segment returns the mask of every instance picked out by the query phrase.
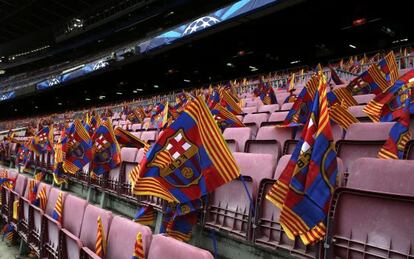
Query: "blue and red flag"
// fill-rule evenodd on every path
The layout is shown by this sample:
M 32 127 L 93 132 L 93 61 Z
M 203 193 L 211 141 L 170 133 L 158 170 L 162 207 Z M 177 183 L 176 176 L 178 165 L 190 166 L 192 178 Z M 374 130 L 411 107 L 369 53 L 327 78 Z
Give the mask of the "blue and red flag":
M 76 174 L 78 172 L 82 170 L 82 168 L 92 160 L 92 141 L 88 133 L 84 127 L 79 119 L 76 119 L 70 127 L 66 131 L 65 137 L 63 138 L 62 143 L 63 164 L 62 166 L 65 172 L 72 174 Z
M 152 206 L 144 206 L 139 209 L 134 217 L 134 222 L 137 222 L 143 225 L 153 225 L 155 221 L 156 213 L 156 212 Z
M 313 244 L 323 239 L 326 233 L 326 221 L 330 200 L 336 184 L 337 168 L 337 160 L 329 118 L 328 111 L 328 105 L 326 95 L 326 80 L 321 76 L 319 83 L 314 99 L 311 112 L 298 144 L 295 149 L 288 164 L 276 182 L 266 196 L 268 200 L 281 209 L 280 219 L 280 223 L 283 229 L 289 238 L 293 240 L 298 236 L 305 245 Z
M 119 166 L 121 158 L 120 157 L 120 149 L 114 133 L 112 125 L 110 120 L 105 120 L 97 129 L 94 134 L 92 138 L 93 146 L 93 159 L 91 165 L 91 170 L 94 174 L 98 176 L 108 172 L 113 169 Z
M 54 210 L 53 210 L 52 214 L 52 218 L 56 220 L 57 222 L 62 223 L 62 219 L 63 205 L 63 193 L 61 192 L 59 192 L 58 198 L 55 204 Z
M 342 80 L 340 78 L 336 72 L 336 71 L 333 67 L 329 65 L 330 72 L 332 81 L 336 84 L 334 85 L 339 85 L 344 84 Z
M 51 127 L 47 126 L 45 127 L 44 127 L 36 133 L 32 140 L 31 146 L 33 151 L 37 154 L 43 154 L 47 152 L 50 152 L 53 148 L 53 126 Z
M 270 85 L 271 84 L 266 83 L 262 80 L 261 79 L 258 86 L 254 91 L 255 95 L 258 96 L 265 105 L 276 104 L 278 103 L 277 100 L 276 96 L 273 89 Z
M 147 152 L 140 165 L 140 174 L 134 189 L 135 195 L 151 195 L 164 199 L 169 202 L 185 203 L 199 198 L 213 191 L 220 186 L 240 176 L 239 170 L 234 159 L 225 142 L 222 135 L 202 97 L 198 97 L 193 100 L 173 123 L 165 129 L 151 149 Z
M 219 91 L 220 99 L 220 104 L 228 111 L 236 115 L 243 113 L 241 108 L 238 104 L 239 100 L 237 96 L 235 97 L 226 89 L 225 88 L 221 88 Z

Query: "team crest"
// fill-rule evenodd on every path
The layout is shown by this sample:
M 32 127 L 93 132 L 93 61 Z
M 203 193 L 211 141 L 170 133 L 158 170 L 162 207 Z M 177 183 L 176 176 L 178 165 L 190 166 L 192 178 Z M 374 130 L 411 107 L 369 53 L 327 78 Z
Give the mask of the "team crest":
M 178 187 L 187 187 L 193 185 L 197 185 L 201 176 L 200 159 L 198 155 L 198 147 L 189 141 L 182 130 L 180 129 L 172 136 L 168 138 L 163 148 L 154 155 L 154 160 L 148 166 L 158 166 L 160 171 L 160 176 L 172 185 Z M 158 156 L 162 157 L 166 150 L 170 158 L 167 166 L 160 167 L 158 162 L 156 161 Z
M 95 149 L 94 162 L 100 164 L 105 164 L 110 162 L 111 158 L 111 144 L 107 141 L 103 135 L 101 135 L 95 140 L 94 149 Z
M 74 139 L 73 133 L 72 135 L 69 142 L 68 143 L 68 149 L 67 156 L 70 157 L 74 157 L 78 159 L 82 159 L 84 157 L 85 151 L 81 144 Z

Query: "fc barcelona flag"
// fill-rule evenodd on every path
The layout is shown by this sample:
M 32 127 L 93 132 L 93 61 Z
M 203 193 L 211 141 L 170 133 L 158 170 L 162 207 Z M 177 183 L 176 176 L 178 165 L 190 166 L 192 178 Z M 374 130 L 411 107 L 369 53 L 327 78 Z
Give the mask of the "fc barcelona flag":
M 132 257 L 130 258 L 133 259 L 145 259 L 145 253 L 143 247 L 142 240 L 142 236 L 141 232 L 138 232 L 136 238 L 135 244 L 134 247 L 134 252 Z
M 32 140 L 32 144 L 31 146 L 33 150 L 36 154 L 44 154 L 44 153 L 52 150 L 53 140 L 53 127 L 49 128 L 51 127 L 45 126 L 47 127 L 44 127 L 36 133 Z
M 134 147 L 139 149 L 140 148 L 146 147 L 148 144 L 145 142 L 141 140 L 128 131 L 120 127 L 117 127 L 114 131 L 115 136 L 118 143 L 124 147 Z
M 98 176 L 110 171 L 112 169 L 117 167 L 120 163 L 120 149 L 117 141 L 114 134 L 112 125 L 109 120 L 105 120 L 97 129 L 94 134 L 92 138 L 93 144 L 93 160 L 91 164 L 93 173 Z
M 336 84 L 334 85 L 339 85 L 344 84 L 338 75 L 333 67 L 329 65 L 330 73 L 331 73 L 331 77 L 332 81 Z
M 330 200 L 336 183 L 337 170 L 337 159 L 329 119 L 326 94 L 326 83 L 324 77 L 320 78 L 318 89 L 315 96 L 311 113 L 297 145 L 288 164 L 277 181 L 265 197 L 281 209 L 280 220 L 281 225 L 289 238 L 293 239 L 298 235 L 305 245 L 313 244 L 323 239 L 326 232 L 326 226 L 325 224 Z
M 220 101 L 221 105 L 227 109 L 230 112 L 236 115 L 242 113 L 242 109 L 241 108 L 238 104 L 239 100 L 237 97 L 233 97 L 229 91 L 230 90 L 224 89 L 226 88 L 221 88 L 219 92 L 220 94 Z
M 84 127 L 79 119 L 76 119 L 73 123 L 67 130 L 65 136 L 62 141 L 62 149 L 64 161 L 63 162 L 63 167 L 64 171 L 72 174 L 76 174 L 78 172 L 87 164 L 92 160 L 92 141 L 88 133 Z
M 150 195 L 162 198 L 170 202 L 185 203 L 199 198 L 213 191 L 218 187 L 239 177 L 240 173 L 235 161 L 224 140 L 222 135 L 202 97 L 200 96 L 191 102 L 175 121 L 160 135 L 158 140 L 146 154 L 140 165 L 140 176 L 135 186 L 134 193 L 137 195 Z
M 255 95 L 259 97 L 261 97 L 260 98 L 264 105 L 276 104 L 278 103 L 273 88 L 267 83 L 263 82 L 263 80 L 260 80 L 260 82 L 258 86 L 254 91 Z

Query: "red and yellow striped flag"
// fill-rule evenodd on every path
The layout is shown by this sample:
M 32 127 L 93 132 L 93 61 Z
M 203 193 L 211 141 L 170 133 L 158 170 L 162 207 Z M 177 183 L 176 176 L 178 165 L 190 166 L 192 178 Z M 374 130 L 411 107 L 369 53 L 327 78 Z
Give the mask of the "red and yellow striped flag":
M 105 256 L 106 243 L 105 239 L 105 235 L 101 217 L 99 216 L 98 215 L 97 226 L 97 232 L 96 243 L 95 252 L 99 257 L 104 258 Z
M 144 248 L 143 250 L 142 240 L 142 236 L 141 232 L 138 232 L 136 238 L 134 249 L 134 253 L 133 254 L 132 259 L 145 259 Z
M 37 198 L 39 202 L 38 204 L 40 209 L 44 210 L 46 209 L 47 199 L 46 186 L 44 185 L 43 187 L 37 195 Z

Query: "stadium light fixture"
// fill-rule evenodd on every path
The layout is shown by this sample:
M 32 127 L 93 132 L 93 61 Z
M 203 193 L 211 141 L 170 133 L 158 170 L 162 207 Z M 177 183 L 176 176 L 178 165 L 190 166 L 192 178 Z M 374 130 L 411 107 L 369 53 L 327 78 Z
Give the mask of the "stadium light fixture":
M 101 95 L 97 98 L 101 100 L 103 99 L 107 97 L 103 95 Z
M 153 85 L 154 88 L 159 88 L 159 85 L 155 85 L 157 84 Z
M 136 90 L 131 91 L 134 93 L 138 93 L 138 91 Z
M 189 83 L 192 81 L 188 79 L 184 79 L 183 81 Z
M 256 71 L 259 69 L 254 66 L 249 66 L 249 67 L 251 71 L 252 72 Z
M 63 104 L 60 102 L 57 104 L 60 106 Z
M 19 110 L 16 108 L 13 110 L 16 112 Z
M 120 92 L 116 92 L 117 95 L 122 95 L 124 93 Z
M 300 60 L 293 60 L 295 61 L 291 61 L 290 64 L 295 64 L 301 62 Z
M 144 89 L 138 88 L 137 87 L 136 91 L 142 92 L 143 90 Z
M 89 98 L 85 98 L 85 101 L 91 101 L 91 99 Z
M 34 106 L 35 110 L 36 109 L 40 108 L 38 106 Z
M 354 49 L 356 49 L 356 46 L 352 44 L 348 44 L 350 45 L 348 46 Z
M 229 67 L 234 67 L 234 65 L 233 64 L 229 62 L 230 63 L 225 64 Z

